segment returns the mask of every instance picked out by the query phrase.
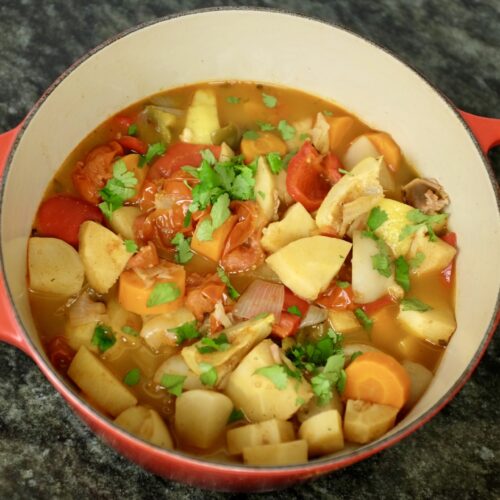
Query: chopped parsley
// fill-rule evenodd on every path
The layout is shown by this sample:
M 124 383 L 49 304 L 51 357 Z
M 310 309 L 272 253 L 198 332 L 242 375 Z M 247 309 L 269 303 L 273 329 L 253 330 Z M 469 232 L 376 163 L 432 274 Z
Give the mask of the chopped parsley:
M 259 138 L 260 137 L 257 131 L 251 130 L 247 130 L 242 134 L 243 139 L 251 140 L 255 140 Z
M 114 211 L 123 206 L 123 202 L 135 196 L 136 192 L 135 187 L 137 185 L 138 181 L 132 172 L 128 171 L 126 164 L 123 160 L 118 160 L 113 165 L 113 177 L 107 181 L 106 185 L 99 193 L 103 200 L 98 206 L 106 217 L 109 219 Z
M 403 311 L 413 311 L 424 312 L 432 309 L 432 307 L 415 298 L 407 298 L 409 299 L 405 299 L 401 300 L 401 306 Z
M 213 153 L 210 149 L 205 149 L 199 152 L 203 160 L 207 161 L 209 164 L 213 166 L 217 163 L 217 159 L 215 157 Z
M 403 256 L 399 256 L 395 261 L 395 279 L 398 284 L 402 287 L 405 292 L 408 292 L 410 288 L 410 284 L 409 269 L 410 267 L 406 261 Z
M 203 338 L 198 344 L 202 345 L 197 345 L 197 349 L 201 354 L 205 354 L 220 351 L 226 351 L 230 348 L 230 344 L 226 334 L 222 333 L 217 337 L 213 338 L 207 337 Z
M 146 164 L 148 164 L 153 160 L 155 156 L 160 156 L 164 154 L 166 150 L 165 144 L 158 142 L 160 143 L 155 143 L 148 146 L 146 154 L 140 156 L 138 167 L 142 167 Z
M 325 116 L 332 116 L 333 114 L 333 112 L 329 110 L 324 110 L 323 113 Z
M 386 212 L 377 206 L 372 208 L 369 215 L 367 222 L 367 227 L 373 232 L 377 230 L 382 224 L 388 220 L 388 216 Z
M 302 133 L 299 135 L 299 139 L 302 141 L 304 141 L 310 138 L 310 134 L 306 133 Z
M 366 313 L 363 309 L 360 308 L 356 308 L 354 312 L 355 315 L 362 325 L 365 330 L 370 330 L 373 326 L 373 321 Z
M 182 344 L 184 341 L 199 338 L 201 335 L 197 328 L 197 324 L 196 320 L 185 323 L 175 328 L 171 328 L 168 330 L 176 334 L 177 342 L 178 345 Z
M 156 283 L 151 292 L 147 300 L 146 305 L 149 308 L 159 305 L 171 302 L 177 299 L 180 295 L 180 291 L 178 286 L 174 283 Z
M 126 325 L 121 328 L 122 332 L 129 335 L 137 337 L 138 335 L 139 337 L 139 332 L 131 326 Z
M 425 255 L 424 253 L 419 251 L 415 255 L 409 262 L 411 270 L 412 269 L 416 269 L 421 266 L 421 265 L 425 259 Z
M 226 102 L 230 104 L 236 104 L 240 103 L 241 99 L 239 97 L 233 96 L 229 96 L 226 98 Z
M 183 389 L 183 385 L 187 377 L 182 375 L 172 374 L 165 374 L 161 376 L 160 385 L 164 387 L 171 394 L 178 397 L 182 394 Z
M 200 380 L 202 384 L 207 386 L 212 387 L 216 384 L 218 379 L 218 375 L 216 369 L 210 363 L 202 362 L 199 365 L 201 374 L 200 375 Z
M 126 385 L 131 386 L 137 385 L 140 381 L 140 376 L 141 376 L 139 368 L 134 368 L 127 372 L 123 379 L 123 381 Z
M 128 128 L 127 132 L 129 136 L 135 136 L 137 133 L 138 129 L 137 124 L 131 124 Z
M 295 305 L 292 306 L 287 308 L 287 312 L 296 316 L 301 317 L 302 317 L 302 314 L 299 308 Z
M 271 131 L 275 130 L 276 127 L 270 123 L 267 122 L 257 121 L 257 125 L 258 125 L 261 131 Z
M 124 245 L 128 253 L 135 253 L 138 251 L 138 247 L 134 240 L 124 240 Z
M 432 226 L 436 224 L 440 224 L 446 220 L 449 215 L 445 213 L 441 214 L 427 215 L 416 209 L 411 209 L 406 215 L 407 220 L 411 223 L 403 228 L 399 236 L 399 240 L 401 241 L 422 228 L 426 228 L 428 232 L 430 241 L 436 241 L 437 238 L 435 234 Z
M 217 273 L 222 282 L 226 285 L 228 292 L 229 296 L 234 300 L 238 298 L 240 295 L 238 291 L 233 287 L 228 277 L 224 271 L 221 267 L 217 267 Z
M 271 171 L 274 174 L 279 174 L 279 173 L 283 168 L 283 161 L 279 153 L 275 152 L 270 152 L 272 153 L 268 153 L 266 157 Z
M 245 416 L 241 409 L 233 409 L 228 419 L 227 424 L 228 425 L 235 422 L 239 421 L 245 418 Z
M 278 101 L 276 97 L 263 93 L 262 94 L 262 100 L 265 106 L 269 108 L 273 108 L 276 107 Z
M 288 383 L 288 374 L 286 370 L 284 365 L 278 364 L 258 368 L 254 373 L 260 375 L 269 379 L 274 385 L 277 389 L 282 390 L 286 388 Z
M 294 138 L 296 134 L 296 129 L 285 120 L 280 120 L 277 127 L 281 134 L 282 138 L 286 141 L 290 140 Z
M 191 238 L 185 238 L 184 234 L 178 232 L 170 242 L 176 247 L 175 259 L 176 263 L 181 264 L 185 264 L 190 261 L 193 256 L 190 246 Z
M 344 370 L 345 357 L 343 352 L 330 356 L 327 361 L 323 370 L 317 375 L 311 378 L 311 387 L 318 400 L 319 406 L 327 404 L 332 399 L 332 388 L 336 387 L 339 392 L 343 392 L 345 388 L 346 378 L 346 374 Z
M 101 353 L 106 351 L 114 345 L 116 341 L 116 337 L 112 330 L 108 325 L 100 324 L 95 327 L 91 341 L 92 345 L 96 345 Z

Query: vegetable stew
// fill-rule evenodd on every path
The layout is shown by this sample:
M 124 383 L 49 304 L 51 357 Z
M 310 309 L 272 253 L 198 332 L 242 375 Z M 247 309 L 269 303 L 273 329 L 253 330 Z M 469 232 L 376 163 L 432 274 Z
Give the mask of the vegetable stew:
M 178 88 L 147 98 L 107 120 L 82 141 L 56 173 L 38 210 L 28 248 L 28 278 L 33 315 L 52 364 L 70 379 L 89 403 L 126 430 L 158 446 L 182 450 L 212 460 L 239 462 L 259 466 L 295 464 L 342 450 L 347 443 L 361 445 L 381 437 L 412 408 L 430 384 L 439 359 L 455 329 L 454 298 L 454 262 L 457 251 L 456 235 L 448 230 L 448 196 L 437 180 L 420 178 L 390 134 L 373 129 L 333 103 L 292 89 L 242 82 L 200 84 Z

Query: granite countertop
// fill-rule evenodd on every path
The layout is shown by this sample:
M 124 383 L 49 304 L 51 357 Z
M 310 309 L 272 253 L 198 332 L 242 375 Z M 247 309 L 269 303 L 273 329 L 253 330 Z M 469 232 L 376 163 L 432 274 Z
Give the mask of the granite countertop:
M 0 89 L 0 131 L 6 131 L 18 123 L 49 84 L 69 65 L 88 50 L 104 40 L 136 24 L 183 10 L 219 5 L 252 5 L 283 8 L 341 24 L 388 48 L 415 67 L 462 109 L 489 116 L 500 116 L 500 0 L 397 0 L 279 1 L 206 2 L 191 0 L 178 1 L 145 0 L 65 1 L 3 0 L 0 4 Z M 77 418 L 28 357 L 8 345 L 0 345 L 0 498 L 191 498 L 195 499 L 222 498 L 223 494 L 208 492 L 168 481 L 144 471 L 120 456 L 104 444 Z M 396 446 L 351 467 L 269 496 L 285 498 L 500 498 L 500 404 L 500 339 L 497 335 L 470 381 L 454 400 L 426 426 Z M 490 156 L 498 176 L 500 165 L 500 154 L 498 150 Z

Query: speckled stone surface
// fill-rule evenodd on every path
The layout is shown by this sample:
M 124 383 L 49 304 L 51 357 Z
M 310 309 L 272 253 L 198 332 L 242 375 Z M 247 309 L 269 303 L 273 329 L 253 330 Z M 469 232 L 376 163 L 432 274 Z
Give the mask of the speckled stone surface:
M 99 2 L 16 0 L 0 0 L 0 131 L 6 131 L 18 123 L 48 85 L 69 65 L 88 50 L 109 37 L 142 22 L 183 10 L 219 5 L 252 5 L 283 8 L 341 24 L 388 48 L 415 67 L 462 109 L 490 116 L 500 116 L 500 0 L 429 1 L 366 0 L 310 1 L 302 0 L 229 2 L 108 0 Z M 0 345 L 0 498 L 184 498 L 197 499 L 222 498 L 225 494 L 208 492 L 164 480 L 145 471 L 121 457 L 105 445 L 76 417 L 35 366 L 24 354 L 7 345 Z M 500 498 L 500 340 L 497 335 L 470 381 L 452 403 L 422 429 L 398 445 L 354 466 L 287 490 L 268 494 L 272 498 L 458 498 L 475 499 Z M 497 174 L 500 167 L 499 152 L 491 155 Z M 248 495 L 253 499 L 263 495 Z

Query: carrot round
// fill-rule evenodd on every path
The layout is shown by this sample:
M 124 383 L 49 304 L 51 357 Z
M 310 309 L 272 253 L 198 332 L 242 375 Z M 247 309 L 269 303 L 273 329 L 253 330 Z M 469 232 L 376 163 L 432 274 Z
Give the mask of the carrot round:
M 410 386 L 410 379 L 405 369 L 394 357 L 381 352 L 366 352 L 355 359 L 346 369 L 347 380 L 343 395 L 343 399 L 361 400 L 378 404 L 389 405 L 401 409 L 409 398 Z
M 242 139 L 240 147 L 245 160 L 248 163 L 252 162 L 256 157 L 273 152 L 277 152 L 282 156 L 287 153 L 287 147 L 283 140 L 273 133 L 259 132 L 258 134 L 258 138 L 254 139 Z
M 147 286 L 139 276 L 132 270 L 126 270 L 120 275 L 119 286 L 119 302 L 125 310 L 141 315 L 150 315 L 167 313 L 175 310 L 182 306 L 184 298 L 185 286 L 185 271 L 183 267 L 173 264 L 169 264 L 168 269 L 171 277 L 157 279 L 154 284 Z M 148 307 L 148 300 L 155 286 L 160 283 L 174 283 L 178 288 L 180 293 L 178 298 L 172 301 Z

